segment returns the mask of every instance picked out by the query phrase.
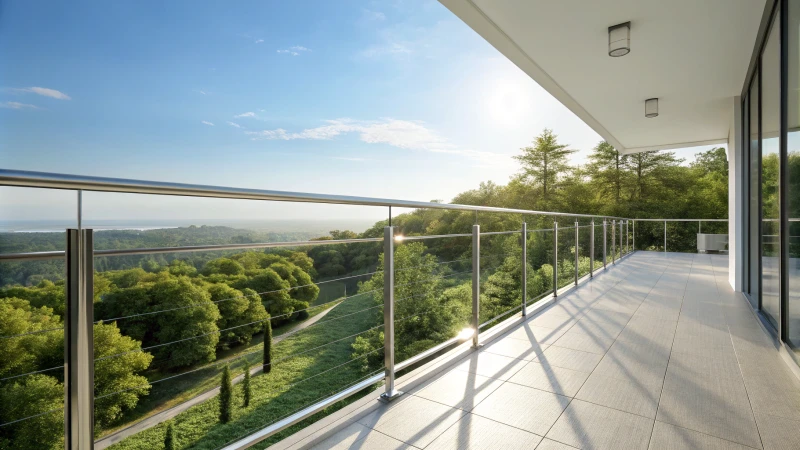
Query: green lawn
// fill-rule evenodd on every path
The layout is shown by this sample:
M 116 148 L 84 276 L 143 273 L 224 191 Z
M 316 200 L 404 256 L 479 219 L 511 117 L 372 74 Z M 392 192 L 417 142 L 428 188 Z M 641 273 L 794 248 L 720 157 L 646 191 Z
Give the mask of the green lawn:
M 370 295 L 345 301 L 318 323 L 276 344 L 273 353 L 274 366 L 271 373 L 255 376 L 252 381 L 252 399 L 249 408 L 241 408 L 241 388 L 238 384 L 234 389 L 236 394 L 234 420 L 227 424 L 220 424 L 217 419 L 219 401 L 215 398 L 189 409 L 174 419 L 175 429 L 181 448 L 217 449 L 229 442 L 245 436 L 320 399 L 333 394 L 367 375 L 362 369 L 366 360 L 350 361 L 351 345 L 355 338 L 350 336 L 375 326 L 381 322 L 378 307 L 359 314 L 352 314 L 376 305 Z M 117 449 L 141 449 L 154 450 L 162 448 L 166 424 L 161 424 L 131 437 L 110 448 Z M 313 417 L 266 440 L 259 448 L 263 448 L 291 434 L 317 418 Z M 203 389 L 195 388 L 199 393 L 219 382 L 213 371 L 219 374 L 219 369 L 209 369 Z M 318 414 L 324 415 L 353 401 L 353 397 Z M 252 354 L 254 363 L 260 361 L 261 353 Z M 173 393 L 180 395 L 177 383 Z M 235 373 L 241 372 L 241 364 L 238 364 Z M 373 372 L 381 368 L 374 367 L 369 370 Z M 190 389 L 197 384 L 188 383 Z

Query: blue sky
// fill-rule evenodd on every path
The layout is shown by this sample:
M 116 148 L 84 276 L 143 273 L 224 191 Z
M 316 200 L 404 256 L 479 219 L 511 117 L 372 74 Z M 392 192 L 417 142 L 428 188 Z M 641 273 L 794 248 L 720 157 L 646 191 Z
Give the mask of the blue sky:
M 50 2 L 11 0 L 0 7 L 0 165 L 5 168 L 298 191 L 423 200 L 447 199 L 488 179 L 504 185 L 517 168 L 511 158 L 546 126 L 577 150 L 577 164 L 601 138 L 436 1 L 257 1 L 211 2 L 183 1 Z M 249 218 L 384 217 L 377 209 L 160 198 L 127 195 L 87 194 L 85 215 L 88 219 L 245 217 Z M 75 198 L 71 193 L 0 188 L 1 219 L 71 216 Z

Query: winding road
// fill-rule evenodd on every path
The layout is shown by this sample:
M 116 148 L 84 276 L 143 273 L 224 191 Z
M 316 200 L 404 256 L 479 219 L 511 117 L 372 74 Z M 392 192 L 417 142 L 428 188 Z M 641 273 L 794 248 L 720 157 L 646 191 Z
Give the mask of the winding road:
M 99 450 L 104 449 L 123 440 L 128 437 L 150 428 L 173 418 L 179 414 L 196 405 L 212 398 L 218 394 L 220 387 L 216 387 L 171 408 L 148 417 L 127 427 L 95 441 L 94 449 Z M 338 304 L 331 307 L 293 328 L 291 331 L 273 338 L 273 345 L 294 334 L 314 324 L 323 318 L 337 306 Z M 260 364 L 250 370 L 252 376 L 259 373 L 264 369 Z M 237 384 L 244 378 L 244 374 L 235 377 L 232 381 L 233 384 Z

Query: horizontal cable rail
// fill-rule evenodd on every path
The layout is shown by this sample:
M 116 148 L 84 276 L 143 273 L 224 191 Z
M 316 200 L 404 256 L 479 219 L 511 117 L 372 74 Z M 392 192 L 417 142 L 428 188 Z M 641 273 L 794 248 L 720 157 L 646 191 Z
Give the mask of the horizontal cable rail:
M 39 417 L 56 412 L 64 410 L 63 406 L 54 408 L 44 412 L 29 416 L 24 418 L 18 419 L 8 422 L 0 423 L 0 427 L 3 427 L 17 423 L 27 420 L 32 419 Z
M 66 366 L 63 365 L 54 367 L 33 371 L 21 374 L 0 378 L 0 382 L 9 380 L 26 376 L 47 372 L 49 371 L 62 369 Z

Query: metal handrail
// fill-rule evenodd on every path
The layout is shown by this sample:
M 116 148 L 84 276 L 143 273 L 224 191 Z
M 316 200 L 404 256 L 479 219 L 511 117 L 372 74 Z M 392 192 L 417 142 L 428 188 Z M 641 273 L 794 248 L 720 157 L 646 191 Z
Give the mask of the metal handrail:
M 87 176 L 28 171 L 0 169 L 0 186 L 7 186 L 86 191 L 126 193 L 216 198 L 297 202 L 392 207 L 419 209 L 438 209 L 553 216 L 568 217 L 603 218 L 617 218 L 612 216 L 593 215 L 529 210 L 482 206 L 413 201 L 392 199 L 280 191 L 153 181 Z

